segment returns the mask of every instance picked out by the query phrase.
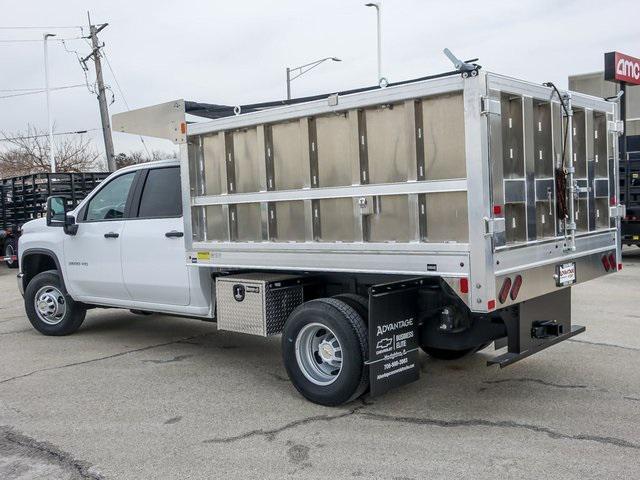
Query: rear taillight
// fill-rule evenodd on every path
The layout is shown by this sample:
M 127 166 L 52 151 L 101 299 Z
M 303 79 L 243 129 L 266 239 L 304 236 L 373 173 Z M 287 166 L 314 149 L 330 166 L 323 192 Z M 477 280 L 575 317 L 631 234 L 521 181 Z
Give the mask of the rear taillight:
M 508 296 L 511 288 L 512 282 L 511 280 L 508 276 L 503 282 L 498 298 L 501 304 L 504 304 L 507 299 Z
M 609 259 L 607 255 L 604 255 L 601 259 L 602 264 L 605 270 L 606 271 L 608 272 L 611 268 L 611 263 L 610 265 Z
M 459 283 L 460 292 L 463 293 L 468 293 L 469 291 L 469 283 L 468 278 L 460 278 Z
M 608 260 L 612 270 L 616 270 L 616 267 L 617 263 L 615 255 L 612 253 L 608 255 Z
M 521 275 L 517 275 L 515 279 L 514 280 L 510 295 L 511 300 L 516 300 L 517 297 L 521 286 L 522 284 L 522 279 Z

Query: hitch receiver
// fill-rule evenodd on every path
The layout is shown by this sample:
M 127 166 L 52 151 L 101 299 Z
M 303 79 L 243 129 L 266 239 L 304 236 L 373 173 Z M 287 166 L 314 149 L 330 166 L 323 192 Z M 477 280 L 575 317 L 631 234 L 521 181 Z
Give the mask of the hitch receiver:
M 558 337 L 563 334 L 564 329 L 562 324 L 560 324 L 554 321 L 534 321 L 531 330 L 531 334 L 532 338 L 540 339 L 544 339 L 554 337 Z

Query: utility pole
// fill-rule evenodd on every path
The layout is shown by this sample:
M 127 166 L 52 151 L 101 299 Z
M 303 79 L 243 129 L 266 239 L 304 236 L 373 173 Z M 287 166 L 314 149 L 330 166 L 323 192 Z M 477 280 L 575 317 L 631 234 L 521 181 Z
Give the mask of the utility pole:
M 83 59 L 83 63 L 90 58 L 93 58 L 95 66 L 97 87 L 98 87 L 98 98 L 102 127 L 104 143 L 108 169 L 110 171 L 115 171 L 116 167 L 114 150 L 109 115 L 102 72 L 100 48 L 102 48 L 98 40 L 98 33 L 109 25 L 106 23 L 96 26 L 91 23 L 90 14 L 87 12 L 89 22 L 90 36 L 93 50 L 91 54 Z
M 44 42 L 44 58 L 45 80 L 46 101 L 47 109 L 48 134 L 49 138 L 49 154 L 51 174 L 56 172 L 55 157 L 55 147 L 53 133 L 53 127 L 51 117 L 50 92 L 49 83 L 48 49 L 48 38 L 56 35 L 46 32 L 43 36 Z

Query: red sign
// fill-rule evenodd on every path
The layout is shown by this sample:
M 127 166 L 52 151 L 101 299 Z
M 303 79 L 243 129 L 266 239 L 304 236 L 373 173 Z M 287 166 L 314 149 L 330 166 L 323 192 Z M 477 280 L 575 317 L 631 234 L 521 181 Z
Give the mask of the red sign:
M 605 54 L 605 80 L 620 82 L 625 82 L 629 84 L 640 85 L 640 59 L 623 54 L 619 52 L 610 52 Z

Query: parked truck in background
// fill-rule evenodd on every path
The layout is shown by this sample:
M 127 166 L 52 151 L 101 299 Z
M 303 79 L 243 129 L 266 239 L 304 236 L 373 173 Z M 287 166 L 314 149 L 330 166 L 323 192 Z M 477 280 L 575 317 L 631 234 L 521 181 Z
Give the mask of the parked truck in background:
M 47 198 L 53 195 L 65 195 L 69 198 L 70 206 L 74 206 L 110 174 L 98 172 L 77 173 L 39 173 L 0 179 L 0 260 L 4 261 L 9 268 L 18 268 L 18 239 L 21 233 L 22 225 L 30 220 L 44 216 Z
M 262 336 L 282 335 L 283 362 L 294 387 L 311 402 L 337 406 L 369 391 L 374 396 L 419 378 L 419 348 L 436 358 L 451 359 L 476 352 L 494 341 L 499 352 L 487 362 L 504 367 L 584 331 L 571 317 L 571 286 L 620 270 L 617 139 L 620 130 L 616 103 L 473 69 L 391 85 L 311 98 L 246 106 L 226 106 L 177 101 L 113 116 L 115 130 L 170 139 L 180 147 L 180 160 L 132 166 L 115 172 L 74 209 L 63 195 L 50 197 L 47 218 L 25 223 L 20 243 L 19 286 L 24 293 L 26 311 L 33 326 L 46 335 L 66 335 L 80 328 L 87 309 L 98 306 L 182 315 L 217 322 L 217 329 Z M 208 121 L 186 124 L 186 113 L 209 117 Z

